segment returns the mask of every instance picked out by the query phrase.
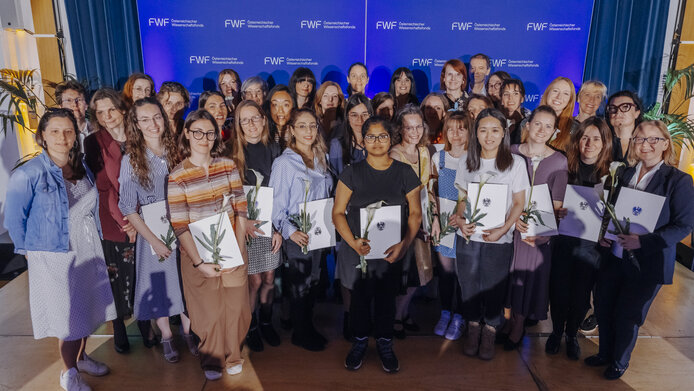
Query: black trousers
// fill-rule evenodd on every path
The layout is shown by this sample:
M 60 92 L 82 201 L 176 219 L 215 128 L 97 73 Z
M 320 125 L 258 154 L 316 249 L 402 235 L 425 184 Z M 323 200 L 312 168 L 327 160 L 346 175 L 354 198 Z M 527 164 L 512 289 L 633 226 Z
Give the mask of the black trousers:
M 290 240 L 284 240 L 283 245 L 285 253 L 287 266 L 283 272 L 283 278 L 286 283 L 284 286 L 288 289 L 288 296 L 293 299 L 307 296 L 313 287 L 320 282 L 322 250 L 317 250 L 309 251 L 308 254 L 303 254 L 300 246 Z
M 639 327 L 643 325 L 649 309 L 660 288 L 661 284 L 650 281 L 627 260 L 620 259 L 610 254 L 603 259 L 598 275 L 595 302 L 595 308 L 599 329 L 599 355 L 611 361 L 617 368 L 624 369 L 628 364 L 637 340 Z
M 565 332 L 567 336 L 575 336 L 581 323 L 590 307 L 590 297 L 595 283 L 600 262 L 600 254 L 596 247 L 596 243 L 572 237 L 558 236 L 553 244 L 553 252 L 549 286 L 551 313 L 554 334 L 560 335 Z
M 372 320 L 371 309 L 372 301 L 374 305 L 373 328 L 375 338 L 386 338 L 391 339 L 393 335 L 393 324 L 395 316 L 395 300 L 400 288 L 402 269 L 389 264 L 386 272 L 378 275 L 371 274 L 364 278 L 361 277 L 361 271 L 354 285 L 352 291 L 350 311 L 350 321 L 355 336 L 360 338 L 367 337 L 371 328 Z M 368 260 L 369 267 L 379 262 L 387 263 L 383 260 Z

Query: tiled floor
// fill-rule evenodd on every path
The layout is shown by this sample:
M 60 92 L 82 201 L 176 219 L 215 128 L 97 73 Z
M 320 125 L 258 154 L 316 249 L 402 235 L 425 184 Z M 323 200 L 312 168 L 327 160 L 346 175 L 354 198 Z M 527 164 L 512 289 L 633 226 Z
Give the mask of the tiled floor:
M 161 348 L 147 349 L 141 344 L 135 324 L 128 327 L 132 349 L 128 356 L 114 353 L 109 326 L 100 327 L 89 341 L 88 352 L 111 367 L 111 375 L 100 378 L 85 376 L 95 391 L 104 390 L 291 390 L 461 390 L 469 389 L 506 390 L 686 390 L 694 384 L 694 305 L 694 274 L 678 264 L 674 285 L 663 287 L 644 326 L 627 373 L 618 381 L 608 382 L 602 378 L 601 371 L 567 359 L 563 351 L 554 357 L 544 354 L 544 343 L 550 328 L 548 322 L 542 322 L 530 330 L 521 348 L 510 353 L 498 348 L 496 359 L 488 362 L 462 356 L 461 341 L 451 342 L 428 334 L 437 318 L 437 302 L 415 301 L 413 315 L 426 332 L 395 343 L 395 349 L 400 360 L 401 372 L 395 375 L 388 375 L 383 372 L 372 340 L 363 368 L 356 372 L 344 370 L 343 361 L 350 345 L 340 337 L 342 310 L 337 304 L 319 303 L 316 311 L 319 328 L 330 340 L 327 351 L 317 353 L 307 352 L 290 344 L 290 333 L 282 332 L 283 342 L 278 348 L 267 347 L 262 353 L 244 353 L 247 358 L 242 375 L 233 377 L 225 375 L 221 381 L 213 382 L 206 381 L 195 358 L 186 352 L 182 341 L 178 341 L 182 361 L 176 364 L 166 364 L 161 355 Z M 0 290 L 0 390 L 59 390 L 58 379 L 61 364 L 54 339 L 33 340 L 28 303 L 27 277 L 25 273 Z M 597 338 L 580 338 L 584 357 L 597 351 Z

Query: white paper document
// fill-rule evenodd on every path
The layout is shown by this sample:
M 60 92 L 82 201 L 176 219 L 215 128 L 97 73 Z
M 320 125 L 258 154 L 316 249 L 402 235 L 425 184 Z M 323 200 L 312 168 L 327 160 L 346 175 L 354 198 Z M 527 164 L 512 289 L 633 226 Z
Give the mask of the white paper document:
M 625 218 L 629 218 L 630 224 L 629 233 L 639 235 L 653 232 L 665 200 L 665 197 L 625 187 L 622 187 L 615 203 L 615 213 L 623 227 Z M 604 237 L 613 240 L 612 251 L 614 255 L 621 258 L 623 248 L 616 243 L 617 236 L 608 231 L 615 231 L 615 227 L 611 219 Z
M 604 210 L 604 205 L 600 199 L 594 187 L 571 185 L 567 185 L 565 196 L 562 207 L 567 209 L 567 214 L 560 222 L 558 229 L 559 234 L 567 236 L 579 238 L 595 242 L 598 242 L 602 221 L 602 217 Z
M 542 219 L 542 223 L 531 219 L 528 222 L 528 229 L 527 233 L 521 233 L 521 238 L 537 236 L 553 236 L 558 234 L 552 199 L 547 184 L 533 185 L 531 205 L 534 209 L 538 211 Z M 526 190 L 525 206 L 529 205 L 527 200 L 531 197 L 530 190 Z
M 171 250 L 175 249 L 177 240 L 167 217 L 166 202 L 165 200 L 142 206 L 141 209 L 142 217 L 145 223 L 155 236 L 165 243 L 170 242 Z M 156 255 L 156 253 L 150 244 L 151 255 Z
M 385 250 L 401 241 L 401 205 L 383 206 L 375 211 L 374 216 L 368 230 L 368 237 L 371 250 L 365 257 L 367 259 L 381 259 L 385 258 Z M 367 222 L 367 212 L 366 208 L 360 208 L 360 231 L 363 238 Z
M 221 269 L 226 269 L 235 267 L 245 264 L 227 212 L 223 212 L 189 224 L 189 228 L 198 251 L 198 253 L 204 262 L 209 263 L 213 263 L 216 255 Z
M 505 222 L 508 200 L 508 192 L 506 184 L 498 184 L 486 183 L 482 188 L 477 205 L 477 209 L 480 209 L 480 214 L 487 213 L 482 219 L 477 221 L 483 225 L 476 227 L 475 233 L 472 235 L 471 240 L 483 242 L 482 235 L 482 231 L 502 226 Z M 479 190 L 479 183 L 469 183 L 467 190 L 467 199 L 470 203 L 470 209 L 474 214 L 475 208 L 475 204 Z M 462 231 L 458 230 L 458 234 L 462 235 Z
M 246 195 L 249 215 L 249 219 L 251 219 L 250 213 L 252 207 L 257 208 L 258 216 L 252 219 L 263 221 L 264 223 L 258 227 L 264 233 L 257 235 L 272 238 L 272 221 L 271 223 L 273 204 L 273 189 L 269 187 L 260 187 L 257 196 L 255 194 L 255 186 L 243 186 Z M 253 207 L 251 204 L 254 197 L 255 197 L 255 204 Z
M 308 251 L 331 247 L 335 246 L 336 242 L 336 237 L 335 228 L 332 219 L 332 211 L 334 204 L 334 198 L 323 199 L 307 202 L 306 207 L 307 214 L 310 216 L 311 228 L 308 233 L 309 238 Z M 304 208 L 302 202 L 298 208 Z
M 429 208 L 428 210 L 429 202 L 428 192 L 426 186 L 423 186 L 420 191 L 420 200 L 422 215 L 422 227 L 424 232 L 431 233 L 431 227 L 429 223 Z
M 455 210 L 456 201 L 445 199 L 447 198 L 439 198 L 439 211 L 441 217 L 445 215 L 450 217 L 453 213 L 454 208 Z M 442 235 L 439 239 L 439 243 L 443 246 L 450 248 L 454 248 L 455 232 L 446 235 Z M 442 226 L 447 222 L 441 221 Z

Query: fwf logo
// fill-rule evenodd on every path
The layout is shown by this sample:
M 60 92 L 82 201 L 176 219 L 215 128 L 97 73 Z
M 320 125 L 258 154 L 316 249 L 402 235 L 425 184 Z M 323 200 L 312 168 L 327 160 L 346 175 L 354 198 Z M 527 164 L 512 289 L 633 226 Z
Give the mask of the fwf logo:
M 526 94 L 525 97 L 524 101 L 527 102 L 534 102 L 539 101 L 540 97 L 540 95 L 538 94 Z
M 491 58 L 493 59 L 490 59 L 492 67 L 496 68 L 506 66 L 507 64 L 507 59 L 495 58 Z
M 241 28 L 246 24 L 246 20 L 244 19 L 225 19 L 224 24 L 225 28 L 231 27 L 232 28 Z
M 395 29 L 397 27 L 398 23 L 397 21 L 377 21 L 376 25 L 376 29 L 391 30 Z
M 210 60 L 210 56 L 190 56 L 189 59 L 189 63 L 192 64 L 207 64 Z
M 264 60 L 264 64 L 279 65 L 284 64 L 285 62 L 285 57 L 283 56 L 281 57 L 265 57 Z
M 467 31 L 472 29 L 474 23 L 470 22 L 453 22 L 451 26 L 451 30 Z
M 547 29 L 548 27 L 548 23 L 546 22 L 531 22 L 526 24 L 526 31 L 543 31 Z
M 412 66 L 419 66 L 423 67 L 427 66 L 431 66 L 433 62 L 433 58 L 413 58 L 412 62 Z
M 148 19 L 148 25 L 150 26 L 154 25 L 156 27 L 162 27 L 166 26 L 170 24 L 170 19 L 168 18 L 158 18 L 152 17 Z
M 319 20 L 301 20 L 300 24 L 300 28 L 303 29 L 305 28 L 310 29 L 316 29 L 320 27 L 323 21 Z

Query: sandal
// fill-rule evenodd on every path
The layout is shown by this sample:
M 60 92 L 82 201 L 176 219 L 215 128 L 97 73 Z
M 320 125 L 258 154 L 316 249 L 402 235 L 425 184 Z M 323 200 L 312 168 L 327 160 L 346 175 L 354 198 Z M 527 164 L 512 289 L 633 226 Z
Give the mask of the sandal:
M 163 349 L 164 353 L 164 357 L 168 363 L 175 363 L 179 361 L 179 354 L 173 344 L 173 337 L 168 339 L 162 339 L 161 342 Z
M 183 334 L 184 341 L 185 341 L 189 350 L 193 356 L 198 357 L 199 353 L 198 346 L 193 335 L 191 334 Z

